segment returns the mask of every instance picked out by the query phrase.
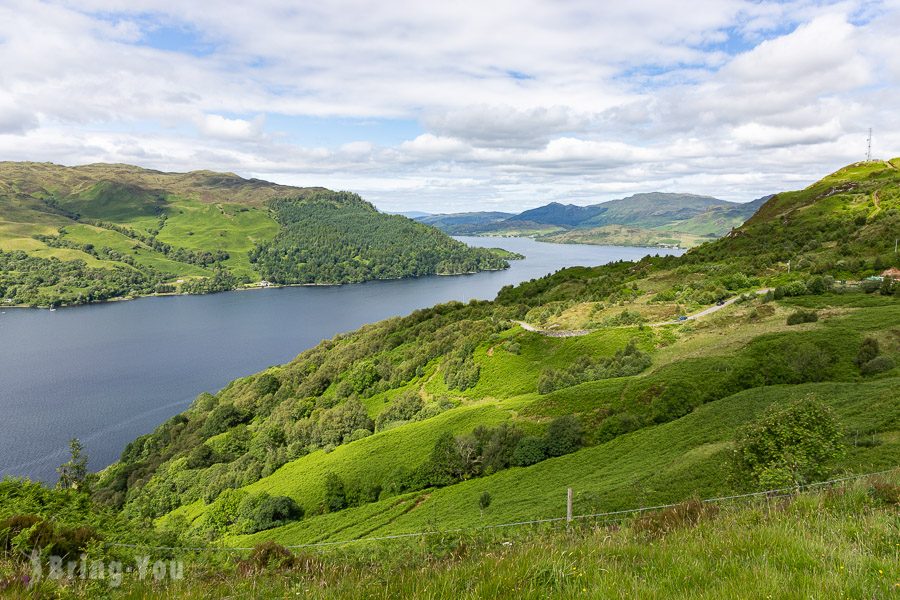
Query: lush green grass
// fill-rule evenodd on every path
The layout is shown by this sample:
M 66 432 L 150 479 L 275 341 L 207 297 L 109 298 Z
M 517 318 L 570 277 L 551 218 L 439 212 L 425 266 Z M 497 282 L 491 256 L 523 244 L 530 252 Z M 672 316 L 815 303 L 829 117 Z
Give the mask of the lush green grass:
M 174 276 L 208 276 L 212 274 L 210 270 L 197 266 L 172 260 L 142 243 L 115 231 L 83 224 L 75 224 L 65 227 L 63 237 L 67 241 L 79 244 L 92 244 L 96 247 L 108 247 L 119 252 L 130 255 L 138 265 L 152 268 L 165 273 L 170 273 Z
M 738 427 L 761 414 L 765 408 L 811 395 L 833 407 L 850 437 L 851 446 L 841 468 L 856 472 L 868 472 L 900 465 L 900 405 L 895 394 L 900 378 L 891 378 L 860 384 L 827 383 L 756 388 L 707 405 L 676 421 L 624 435 L 613 441 L 524 468 L 516 468 L 420 494 L 415 507 L 377 528 L 370 522 L 370 535 L 385 535 L 434 529 L 448 529 L 560 516 L 564 514 L 566 487 L 576 490 L 575 513 L 581 514 L 678 501 L 695 496 L 708 497 L 732 492 L 724 476 L 728 443 Z M 310 516 L 303 521 L 277 529 L 229 539 L 231 544 L 240 545 L 271 539 L 284 543 L 299 544 L 332 539 L 353 539 L 344 531 L 354 531 L 375 512 L 384 511 L 399 500 L 391 498 L 324 517 Z M 248 489 L 278 493 L 324 494 L 305 480 L 313 472 L 289 466 Z M 368 460 L 400 463 L 407 454 L 393 444 L 383 443 L 378 457 L 366 454 Z M 482 516 L 477 500 L 485 490 L 494 498 L 489 509 Z M 876 445 L 852 446 L 856 439 L 870 440 L 874 434 Z M 347 453 L 363 453 L 353 447 L 367 440 L 346 445 Z
M 63 208 L 84 218 L 104 220 L 119 223 L 127 222 L 134 218 L 145 217 L 155 217 L 164 212 L 166 205 L 165 194 L 134 185 L 111 181 L 101 181 L 76 195 L 63 197 L 58 203 Z
M 630 339 L 637 338 L 645 348 L 653 335 L 649 330 L 640 331 L 636 328 L 605 329 L 585 336 L 564 338 L 549 337 L 516 328 L 513 339 L 520 345 L 519 354 L 511 353 L 503 348 L 501 344 L 489 344 L 479 347 L 474 357 L 481 369 L 481 376 L 477 385 L 464 393 L 466 397 L 479 398 L 487 397 L 504 398 L 536 392 L 538 376 L 543 368 L 566 366 L 580 356 L 601 357 L 612 356 L 616 351 L 624 348 Z M 492 355 L 487 354 L 493 348 Z
M 569 532 L 555 530 L 472 539 L 449 536 L 411 548 L 393 549 L 406 564 L 387 558 L 390 548 L 378 551 L 366 567 L 343 569 L 339 574 L 283 580 L 262 576 L 260 595 L 299 592 L 309 597 L 342 598 L 760 598 L 888 597 L 898 586 L 896 511 L 868 497 L 863 487 L 841 494 L 819 494 L 771 504 L 760 502 L 705 514 L 696 525 L 684 524 L 662 535 L 645 534 L 645 521 L 626 522 L 625 526 L 576 529 Z M 448 556 L 440 559 L 441 545 Z
M 233 204 L 206 204 L 201 202 L 179 199 L 170 202 L 167 219 L 158 236 L 160 241 L 184 248 L 203 251 L 225 250 L 231 255 L 224 264 L 237 274 L 256 279 L 260 276 L 251 267 L 247 254 L 256 243 L 268 241 L 274 238 L 280 228 L 266 210 Z
M 585 521 L 568 528 L 557 525 L 460 532 L 419 538 L 300 550 L 291 563 L 271 562 L 247 552 L 230 554 L 211 552 L 177 554 L 184 563 L 184 579 L 172 581 L 139 580 L 135 573 L 127 573 L 121 587 L 110 586 L 107 581 L 43 580 L 37 589 L 9 588 L 6 593 L 31 597 L 116 598 L 159 597 L 196 598 L 230 597 L 263 598 L 516 598 L 786 598 L 888 598 L 900 588 L 898 510 L 874 490 L 898 484 L 895 474 L 786 498 L 721 503 L 709 506 L 683 505 L 675 512 L 628 516 L 617 521 Z M 27 564 L 12 557 L 0 557 L 0 583 L 31 572 Z M 150 551 L 152 560 L 172 558 L 166 553 Z
M 428 456 L 435 441 L 442 432 L 451 431 L 457 434 L 467 433 L 479 425 L 491 425 L 509 419 L 509 413 L 489 403 L 482 403 L 453 409 L 425 421 L 411 423 L 405 426 L 381 432 L 349 444 L 340 445 L 330 452 L 319 450 L 287 464 L 273 474 L 247 486 L 246 490 L 253 492 L 265 491 L 273 495 L 287 495 L 293 497 L 310 513 L 317 511 L 324 495 L 324 481 L 326 473 L 333 472 L 348 482 L 385 481 L 398 466 L 414 469 Z M 193 519 L 203 512 L 202 502 L 196 502 L 182 511 L 174 511 Z
M 710 475 L 716 467 L 691 461 L 715 457 L 728 439 L 722 424 L 692 412 L 699 406 L 734 402 L 733 398 L 754 398 L 745 410 L 729 409 L 726 433 L 756 413 L 752 406 L 795 398 L 809 391 L 827 396 L 833 393 L 873 407 L 877 401 L 865 394 L 852 396 L 854 388 L 885 395 L 885 381 L 896 383 L 896 370 L 882 374 L 867 384 L 854 361 L 863 336 L 878 336 L 883 354 L 900 357 L 900 343 L 894 343 L 892 330 L 900 320 L 900 306 L 895 302 L 879 306 L 831 309 L 818 323 L 789 327 L 777 309 L 763 323 L 747 321 L 744 315 L 761 305 L 758 299 L 752 305 L 731 307 L 721 323 L 698 329 L 699 323 L 676 335 L 667 329 L 628 327 L 607 328 L 582 337 L 553 338 L 523 331 L 517 325 L 491 335 L 474 349 L 473 358 L 481 373 L 475 386 L 464 391 L 449 389 L 443 377 L 447 359 L 434 359 L 411 381 L 363 399 L 368 415 L 374 419 L 400 393 L 416 390 L 426 402 L 446 396 L 461 406 L 423 421 L 410 422 L 361 440 L 339 445 L 332 451 L 318 450 L 290 462 L 244 489 L 292 496 L 313 516 L 323 500 L 325 474 L 333 472 L 349 483 L 377 483 L 387 488 L 398 467 L 412 470 L 424 463 L 440 433 L 468 434 L 478 425 L 489 425 L 510 419 L 526 432 L 541 435 L 550 419 L 574 413 L 585 427 L 585 441 L 600 446 L 523 470 L 513 470 L 433 492 L 418 509 L 391 521 L 391 527 L 424 514 L 422 521 L 466 520 L 480 493 L 494 481 L 515 481 L 507 501 L 523 510 L 506 513 L 496 508 L 498 517 L 516 519 L 543 516 L 544 504 L 530 504 L 522 497 L 546 497 L 550 490 L 529 491 L 517 486 L 530 479 L 521 474 L 535 472 L 541 482 L 564 486 L 553 473 L 573 477 L 569 482 L 590 481 L 601 471 L 592 465 L 614 463 L 625 470 L 612 474 L 611 500 L 621 506 L 647 498 L 679 499 L 697 490 L 726 492 L 724 480 Z M 538 395 L 536 381 L 541 369 L 563 367 L 581 357 L 610 356 L 634 338 L 653 356 L 653 366 L 641 375 L 589 382 Z M 296 364 L 270 370 L 271 375 L 285 381 L 309 372 L 310 367 L 331 359 L 355 369 L 363 340 L 386 340 L 391 349 L 376 360 L 397 364 L 419 351 L 413 342 L 392 346 L 390 342 L 402 320 L 369 327 L 364 333 L 339 339 L 321 357 L 302 355 Z M 185 491 L 189 482 L 203 481 L 204 473 L 186 469 L 177 452 L 155 475 L 145 495 L 149 500 L 172 485 Z M 687 415 L 689 426 L 656 445 L 647 440 L 610 459 L 609 454 L 623 434 L 652 436 L 670 425 L 654 426 Z M 232 402 L 248 411 L 273 401 L 258 398 L 254 377 L 244 379 L 223 391 L 218 402 Z M 197 520 L 207 509 L 195 496 L 186 496 L 191 504 L 175 513 Z M 260 438 L 273 420 L 263 416 L 251 423 L 251 434 Z M 337 379 L 321 395 L 326 407 L 339 400 Z M 296 528 L 314 537 L 328 534 L 309 523 L 319 517 L 310 517 Z M 326 522 L 344 523 L 358 531 L 353 513 L 374 508 L 345 510 L 348 521 L 330 516 Z M 705 432 L 702 426 L 718 427 L 716 436 L 696 442 L 687 432 Z M 636 495 L 633 490 L 644 475 L 660 478 Z M 455 489 L 466 497 L 440 504 Z M 870 429 L 852 421 L 846 425 L 866 434 Z M 669 345 L 661 350 L 655 344 L 669 335 Z M 188 417 L 200 426 L 203 414 Z M 629 487 L 622 484 L 625 472 L 631 477 Z M 610 481 L 601 478 L 598 487 L 607 488 Z M 276 427 L 291 428 L 291 418 Z M 578 457 L 589 457 L 582 466 Z

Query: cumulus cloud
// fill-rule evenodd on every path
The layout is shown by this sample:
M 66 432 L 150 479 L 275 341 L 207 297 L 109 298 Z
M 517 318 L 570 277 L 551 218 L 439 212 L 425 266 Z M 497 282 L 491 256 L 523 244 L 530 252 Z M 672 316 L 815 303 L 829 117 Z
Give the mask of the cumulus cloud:
M 571 108 L 560 105 L 545 107 L 521 108 L 501 104 L 499 105 L 478 105 L 449 110 L 441 113 L 427 116 L 424 121 L 426 126 L 439 134 L 466 140 L 480 146 L 512 147 L 535 146 L 542 145 L 554 134 L 582 130 L 590 123 L 590 116 L 585 114 L 577 114 Z
M 898 1 L 698 0 L 690 8 L 663 0 L 622 3 L 534 0 L 444 3 L 352 0 L 315 4 L 260 0 L 249 10 L 239 3 L 166 0 L 6 0 L 0 10 L 0 158 L 50 160 L 71 164 L 98 161 L 130 162 L 161 169 L 215 168 L 292 183 L 355 189 L 388 210 L 519 209 L 554 200 L 586 203 L 639 191 L 664 190 L 689 191 L 740 200 L 803 184 L 862 156 L 866 128 L 876 127 L 876 154 L 900 154 L 900 114 L 895 109 L 900 73 L 895 37 L 900 20 Z M 349 120 L 379 123 L 368 137 L 364 126 L 345 132 Z M 315 117 L 317 131 L 306 132 Z
M 775 147 L 816 144 L 835 141 L 844 133 L 837 119 L 833 119 L 825 124 L 802 128 L 779 127 L 766 125 L 754 122 L 747 123 L 734 128 L 733 133 L 734 138 L 751 146 L 760 147 Z
M 215 114 L 206 114 L 199 119 L 198 126 L 203 134 L 210 137 L 231 140 L 247 140 L 257 138 L 262 132 L 265 121 L 265 115 L 259 115 L 249 120 L 237 118 L 228 118 Z
M 38 127 L 39 123 L 37 116 L 30 110 L 22 106 L 17 105 L 13 99 L 0 97 L 0 135 L 5 134 L 11 134 L 15 135 L 22 134 Z

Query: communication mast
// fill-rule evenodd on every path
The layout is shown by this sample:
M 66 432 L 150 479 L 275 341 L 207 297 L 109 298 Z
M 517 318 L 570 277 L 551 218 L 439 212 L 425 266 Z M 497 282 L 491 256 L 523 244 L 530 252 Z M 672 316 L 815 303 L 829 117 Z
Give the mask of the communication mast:
M 869 128 L 868 132 L 867 147 L 867 156 L 866 161 L 869 162 L 872 160 L 871 157 L 872 130 L 872 128 Z

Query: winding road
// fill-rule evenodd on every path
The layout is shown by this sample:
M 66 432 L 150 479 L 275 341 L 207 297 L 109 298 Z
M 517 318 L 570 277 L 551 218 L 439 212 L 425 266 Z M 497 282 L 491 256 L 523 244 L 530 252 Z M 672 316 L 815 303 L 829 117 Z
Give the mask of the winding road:
M 558 338 L 583 336 L 597 331 L 597 329 L 571 330 L 546 330 L 538 328 L 523 321 L 513 321 L 527 331 L 533 332 L 550 337 L 560 337 Z M 741 296 L 735 296 L 720 304 L 714 305 L 696 313 L 687 316 L 683 319 L 679 319 L 649 324 L 649 326 L 655 327 L 683 323 L 687 321 L 695 320 L 701 317 L 707 316 L 727 307 L 738 300 Z M 772 288 L 764 288 L 754 292 L 758 295 L 764 294 L 772 290 Z

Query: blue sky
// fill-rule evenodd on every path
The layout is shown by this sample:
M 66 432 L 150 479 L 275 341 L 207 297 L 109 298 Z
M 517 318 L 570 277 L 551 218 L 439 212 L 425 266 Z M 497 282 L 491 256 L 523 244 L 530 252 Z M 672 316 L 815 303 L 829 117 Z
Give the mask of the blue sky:
M 602 4 L 591 0 L 419 3 L 340 0 L 320 4 L 259 0 L 253 4 L 164 0 L 3 0 L 0 9 L 0 160 L 47 160 L 70 165 L 102 161 L 126 162 L 164 170 L 214 169 L 298 185 L 319 185 L 356 191 L 388 211 L 521 210 L 551 201 L 585 204 L 652 190 L 704 193 L 739 202 L 804 185 L 864 155 L 866 130 L 873 126 L 875 156 L 900 156 L 900 111 L 896 111 L 900 64 L 895 35 L 900 28 L 899 0 L 816 2 L 698 0 L 690 5 L 657 0 Z

